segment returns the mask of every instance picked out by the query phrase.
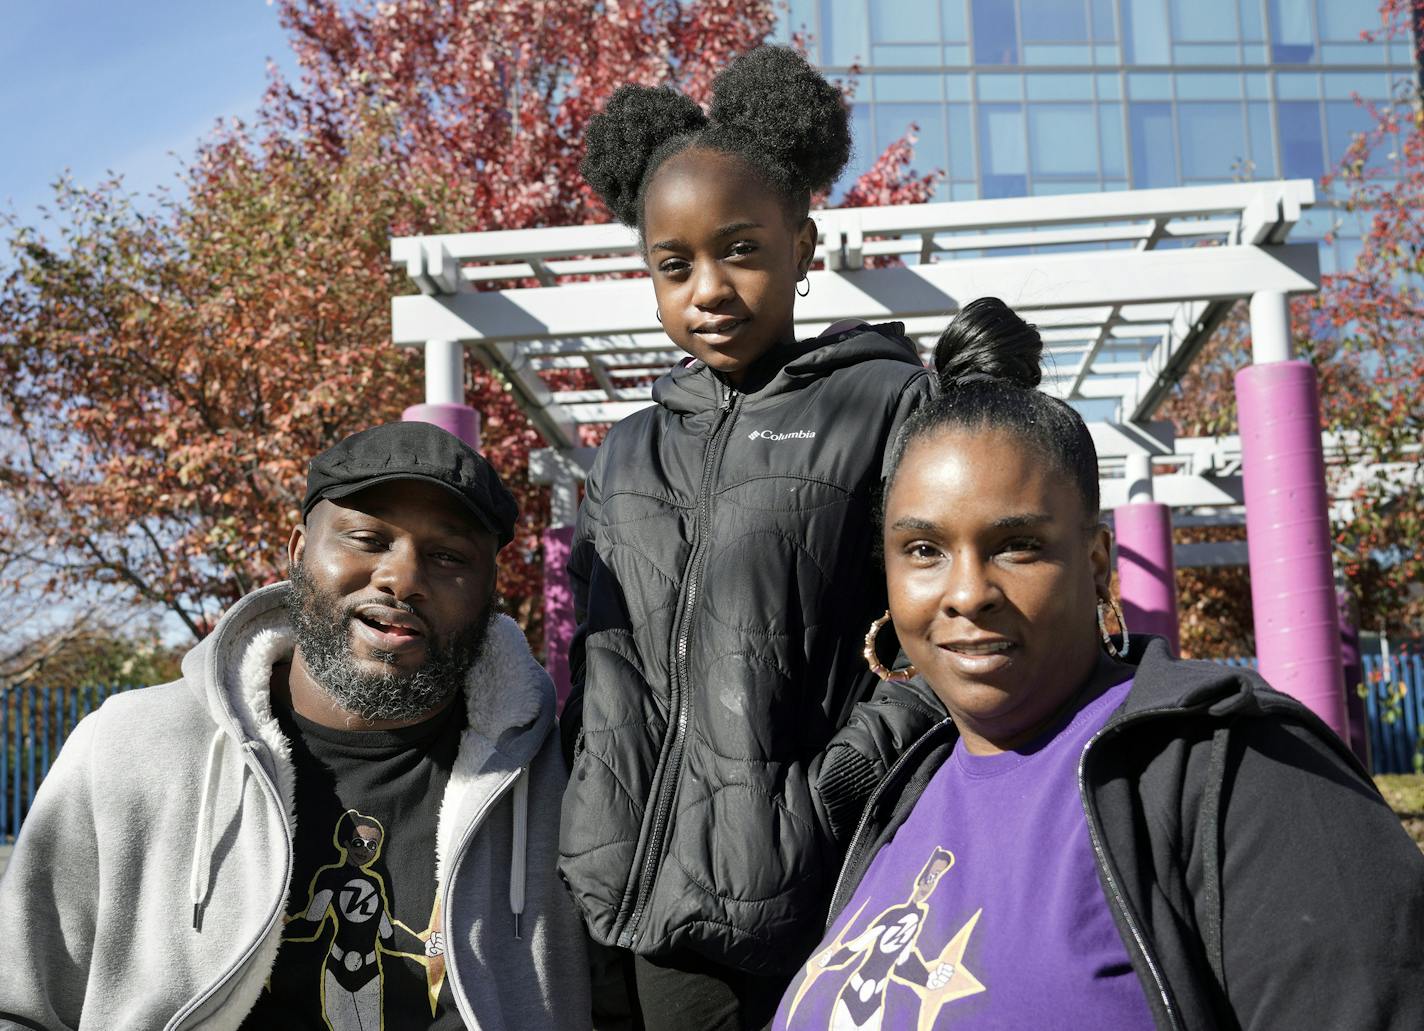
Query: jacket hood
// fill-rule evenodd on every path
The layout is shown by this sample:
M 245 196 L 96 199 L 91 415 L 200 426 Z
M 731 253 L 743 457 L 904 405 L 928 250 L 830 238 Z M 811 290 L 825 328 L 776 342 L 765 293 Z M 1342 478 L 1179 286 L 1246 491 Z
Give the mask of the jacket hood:
M 749 367 L 739 392 L 759 398 L 776 396 L 794 390 L 839 368 L 879 360 L 902 363 L 923 369 L 923 364 L 913 342 L 905 336 L 903 323 L 893 322 L 873 326 L 863 323 L 832 333 L 774 348 Z M 673 412 L 692 414 L 718 408 L 728 390 L 725 380 L 704 363 L 694 361 L 677 367 L 658 379 L 653 388 L 653 400 Z
M 1135 667 L 1133 688 L 1121 709 L 1121 716 L 1130 716 L 1143 711 L 1168 708 L 1194 711 L 1207 710 L 1210 714 L 1220 716 L 1261 712 L 1286 708 L 1297 709 L 1298 703 L 1271 688 L 1255 669 L 1212 661 L 1179 659 L 1173 656 L 1164 638 L 1144 635 L 1133 637 L 1126 660 L 1128 665 Z
M 181 665 L 185 681 L 217 725 L 241 743 L 258 738 L 284 756 L 287 752 L 272 713 L 266 673 L 274 663 L 291 658 L 295 642 L 285 606 L 291 584 L 283 582 L 259 589 L 243 598 L 226 613 L 212 633 L 186 654 Z M 551 679 L 533 657 L 519 625 L 502 613 L 493 619 L 483 651 L 467 675 L 464 689 L 469 730 L 520 766 L 534 757 L 554 723 L 555 694 Z

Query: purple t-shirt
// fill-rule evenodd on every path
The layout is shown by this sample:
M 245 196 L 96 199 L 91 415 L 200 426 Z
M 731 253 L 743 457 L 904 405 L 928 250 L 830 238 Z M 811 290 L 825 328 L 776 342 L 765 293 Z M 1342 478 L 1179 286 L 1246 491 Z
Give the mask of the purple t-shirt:
M 1078 760 L 1084 748 L 1131 689 L 1129 680 L 1093 700 L 1056 733 L 1017 750 L 989 756 L 970 755 L 960 743 L 932 780 L 893 840 L 875 856 L 859 887 L 819 948 L 791 984 L 772 1027 L 779 1031 L 837 1031 L 851 1029 L 982 1031 L 986 1029 L 1152 1029 L 1153 1019 L 1100 885 L 1077 785 Z

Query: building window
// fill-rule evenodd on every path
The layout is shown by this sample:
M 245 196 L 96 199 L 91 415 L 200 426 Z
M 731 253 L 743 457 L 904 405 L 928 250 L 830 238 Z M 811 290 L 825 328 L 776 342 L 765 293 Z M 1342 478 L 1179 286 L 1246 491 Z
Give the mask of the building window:
M 980 168 L 983 196 L 987 198 L 1021 196 L 1027 193 L 1027 168 L 1023 106 L 1018 104 L 981 104 L 979 110 L 979 132 Z
M 1086 43 L 1091 41 L 1088 22 L 1088 13 L 1083 0 L 1021 0 L 1024 41 L 1059 43 L 1077 42 Z
M 1028 136 L 1034 176 L 1065 177 L 1098 176 L 1098 147 L 1095 113 L 1091 104 L 1060 104 L 1030 104 L 1028 119 Z
M 1236 0 L 1170 0 L 1170 15 L 1173 39 L 1180 43 L 1212 43 L 1235 42 L 1238 37 Z
M 1350 101 L 1326 102 L 1326 118 L 1329 160 L 1332 167 L 1339 164 L 1356 135 L 1370 132 L 1377 124 L 1365 108 Z M 1381 154 L 1374 153 L 1370 165 L 1379 168 Z M 1388 151 L 1389 147 L 1375 149 Z
M 914 168 L 923 173 L 946 168 L 946 141 L 942 104 L 878 104 L 876 111 L 876 130 L 875 150 L 877 155 L 910 131 L 911 125 L 915 126 L 918 139 L 914 153 Z
M 1127 48 L 1127 62 L 1137 64 L 1167 64 L 1170 60 L 1170 53 L 1166 19 L 1162 0 L 1121 0 L 1121 12 L 1123 20 L 1123 33 Z
M 1314 57 L 1313 0 L 1268 0 L 1273 61 L 1281 63 L 1307 63 Z
M 939 40 L 939 28 L 936 11 L 932 5 L 904 0 L 869 0 L 871 34 L 874 43 L 924 43 Z
M 1285 178 L 1320 178 L 1325 171 L 1319 103 L 1311 101 L 1281 101 L 1277 107 L 1283 169 Z
M 973 16 L 973 45 L 975 62 L 979 64 L 1019 64 L 1018 29 L 1014 3 L 1003 0 L 971 0 Z
M 1096 42 L 1107 43 L 1117 41 L 1117 29 L 1114 11 L 1114 0 L 1091 0 L 1093 38 Z
M 855 0 L 821 0 L 820 31 L 824 38 L 820 42 L 822 61 L 834 66 L 846 66 L 866 60 L 870 54 L 866 35 L 866 14 L 863 2 Z
M 1228 180 L 1249 158 L 1240 103 L 1183 103 L 1179 105 L 1180 145 L 1184 178 L 1188 180 Z
M 1322 40 L 1346 43 L 1359 43 L 1361 32 L 1368 29 L 1377 29 L 1380 25 L 1379 0 L 1317 0 L 1320 36 Z
M 1121 105 L 1116 103 L 1099 103 L 1098 108 L 1098 118 L 1102 174 L 1108 179 L 1121 179 L 1127 175 L 1126 154 Z
M 1252 102 L 1247 104 L 1251 146 L 1251 178 L 1260 179 L 1268 179 L 1277 177 L 1277 169 L 1274 138 L 1272 131 L 1270 105 L 1262 102 Z
M 947 43 L 966 43 L 969 39 L 965 0 L 942 0 L 941 6 L 943 34 L 943 41 Z M 882 0 L 882 2 L 903 2 L 903 0 Z
M 1154 188 L 1178 185 L 1180 180 L 1177 174 L 1175 151 L 1175 135 L 1173 131 L 1171 105 L 1166 103 L 1138 102 L 1129 105 L 1129 121 L 1132 161 L 1132 184 L 1134 188 Z
M 949 170 L 952 180 L 973 180 L 975 176 L 973 118 L 971 106 L 965 104 L 949 104 L 948 109 L 948 132 Z

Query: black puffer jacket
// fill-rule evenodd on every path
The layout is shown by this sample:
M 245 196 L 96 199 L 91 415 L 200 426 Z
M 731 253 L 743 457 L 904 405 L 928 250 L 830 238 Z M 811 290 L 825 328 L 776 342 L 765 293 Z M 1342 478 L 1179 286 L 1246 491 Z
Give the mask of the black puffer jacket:
M 1351 752 L 1325 724 L 1297 701 L 1270 689 L 1254 671 L 1172 658 L 1162 639 L 1134 637 L 1130 661 L 1138 667 L 1128 697 L 1083 750 L 1078 787 L 1105 897 L 1160 1030 L 1424 1029 L 1424 860 Z M 878 851 L 889 844 L 958 740 L 955 725 L 947 718 L 906 751 L 866 807 L 835 891 L 830 920 L 843 911 Z
M 903 748 L 944 715 L 938 701 L 925 689 L 884 684 L 865 703 L 873 684 L 859 651 L 869 623 L 885 610 L 885 590 L 876 555 L 874 510 L 888 447 L 906 416 L 929 395 L 930 379 L 898 324 L 822 337 L 773 352 L 749 369 L 740 390 L 732 390 L 705 366 L 679 367 L 656 383 L 655 405 L 613 427 L 590 474 L 569 563 L 580 625 L 571 654 L 574 688 L 562 722 L 574 758 L 561 829 L 561 868 L 596 940 L 654 957 L 689 950 L 749 972 L 787 973 L 817 939 L 840 857 L 869 791 Z

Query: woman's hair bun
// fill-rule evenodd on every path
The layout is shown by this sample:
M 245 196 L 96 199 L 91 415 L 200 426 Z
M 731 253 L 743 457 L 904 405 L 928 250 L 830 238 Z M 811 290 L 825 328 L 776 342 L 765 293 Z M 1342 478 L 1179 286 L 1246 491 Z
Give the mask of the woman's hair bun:
M 983 297 L 973 301 L 962 308 L 941 334 L 934 351 L 934 366 L 941 390 L 962 382 L 989 379 L 1005 381 L 1026 388 L 1036 388 L 1042 377 L 1041 366 L 1043 343 L 1036 327 L 1026 322 L 999 298 Z
M 586 152 L 580 167 L 585 179 L 619 220 L 630 226 L 638 224 L 640 187 L 655 153 L 672 139 L 698 131 L 707 124 L 707 117 L 693 99 L 671 88 L 625 85 L 615 91 L 601 112 L 590 120 L 585 136 Z
M 840 91 L 793 49 L 780 46 L 760 46 L 736 58 L 714 81 L 710 112 L 712 136 L 735 152 L 766 156 L 777 167 L 761 169 L 787 194 L 824 189 L 836 180 L 851 156 L 851 138 L 848 112 Z

